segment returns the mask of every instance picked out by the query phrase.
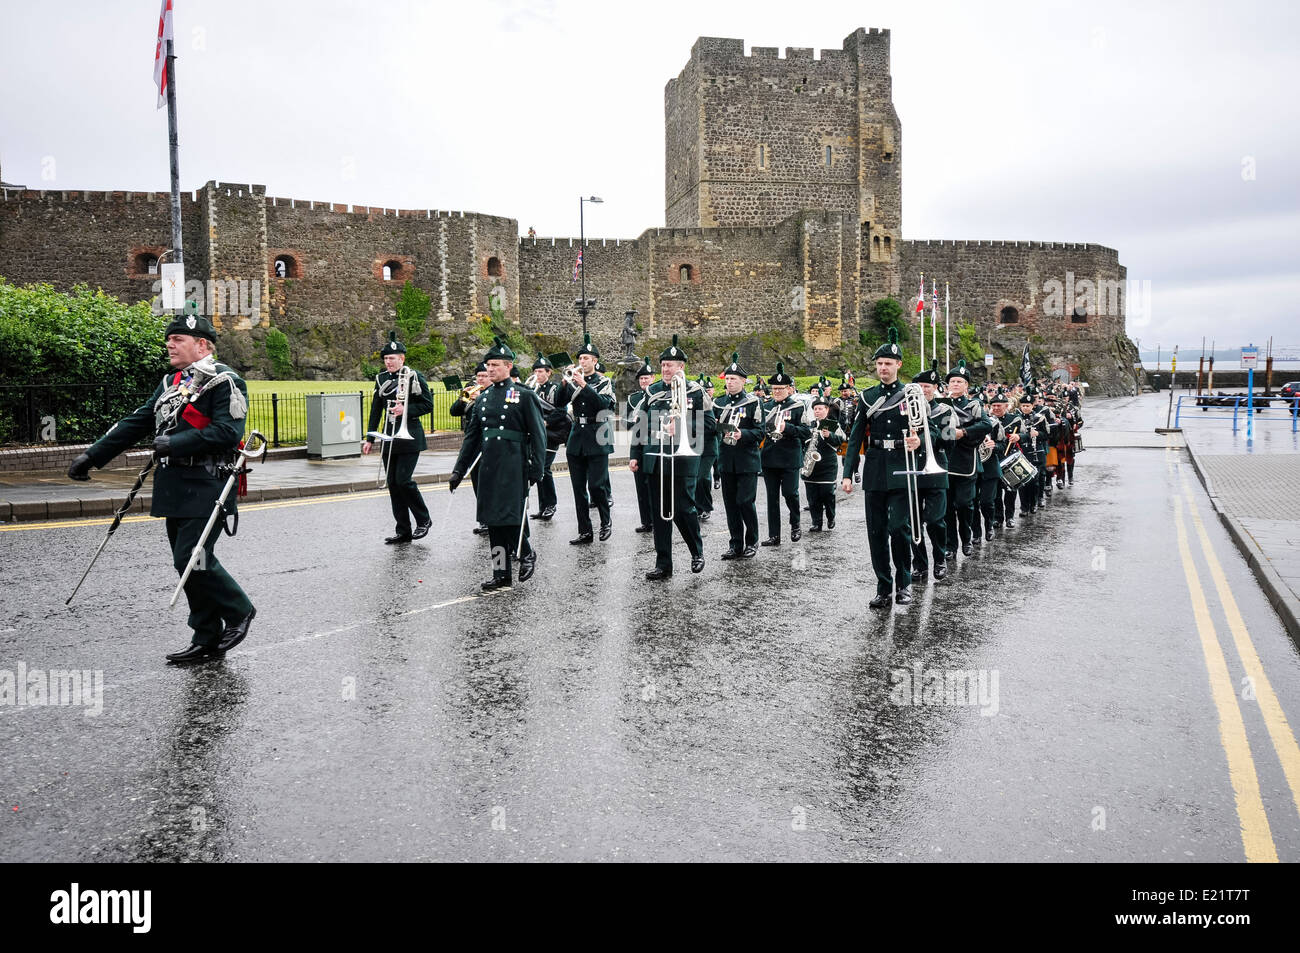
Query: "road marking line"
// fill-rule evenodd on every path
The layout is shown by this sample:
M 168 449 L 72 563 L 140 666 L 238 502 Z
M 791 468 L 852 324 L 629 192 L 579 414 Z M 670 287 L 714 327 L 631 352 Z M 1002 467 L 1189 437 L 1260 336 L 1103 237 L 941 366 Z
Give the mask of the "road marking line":
M 1238 653 L 1247 674 L 1254 682 L 1256 699 L 1290 787 L 1295 805 L 1300 813 L 1300 748 L 1279 701 L 1266 676 L 1261 662 L 1207 533 L 1194 501 L 1190 484 L 1184 474 L 1183 486 L 1190 513 L 1220 599 Z
M 1277 862 L 1278 858 L 1260 793 L 1258 780 L 1240 709 L 1229 678 L 1226 661 L 1214 627 L 1192 557 L 1183 515 L 1183 497 L 1174 495 L 1174 512 L 1179 550 L 1185 574 L 1212 694 L 1218 714 L 1220 740 L 1228 761 L 1229 777 L 1234 793 L 1243 845 L 1247 862 Z

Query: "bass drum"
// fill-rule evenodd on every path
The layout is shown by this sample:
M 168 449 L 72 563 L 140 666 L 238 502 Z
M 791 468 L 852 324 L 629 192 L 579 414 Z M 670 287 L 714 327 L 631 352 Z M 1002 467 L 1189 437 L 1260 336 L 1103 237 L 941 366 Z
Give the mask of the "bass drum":
M 1001 460 L 1001 481 L 1008 490 L 1016 490 L 1025 484 L 1034 479 L 1037 474 L 1037 468 L 1021 451 L 1015 450 Z

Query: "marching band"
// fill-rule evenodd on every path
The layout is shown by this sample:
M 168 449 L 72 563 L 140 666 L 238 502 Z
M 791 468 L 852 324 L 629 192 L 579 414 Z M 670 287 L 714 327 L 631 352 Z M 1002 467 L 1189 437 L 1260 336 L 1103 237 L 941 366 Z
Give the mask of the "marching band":
M 944 580 L 959 553 L 965 558 L 1015 522 L 1017 499 L 1023 519 L 1049 504 L 1052 491 L 1072 484 L 1082 418 L 1078 386 L 1048 379 L 974 388 L 964 359 L 941 377 L 937 360 L 907 384 L 898 378 L 904 356 L 894 333 L 873 355 L 877 384 L 859 391 L 853 373 L 845 371 L 837 388 L 824 376 L 804 395 L 780 362 L 766 382 L 757 377 L 752 391 L 737 353 L 722 371 L 723 393 L 714 395 L 711 377 L 685 375 L 688 356 L 676 337 L 659 356 L 658 377 L 648 357 L 634 366 L 636 385 L 619 416 L 628 433 L 629 470 L 634 474 L 640 519 L 635 532 L 653 534 L 655 561 L 645 578 L 658 581 L 673 576 L 673 528 L 686 544 L 693 574 L 706 568 L 702 525 L 712 508 L 712 490 L 719 488 L 729 535 L 722 561 L 755 558 L 759 546 L 781 546 L 783 522 L 788 522 L 790 541 L 801 540 L 801 509 L 810 511 L 810 533 L 834 530 L 838 498 L 862 489 L 876 593 L 871 608 L 909 603 L 913 581 Z M 557 501 L 550 470 L 559 446 L 565 444 L 578 528 L 575 545 L 591 544 L 597 536 L 589 509 L 598 511 L 600 541 L 612 535 L 608 466 L 614 447 L 615 396 L 612 381 L 599 370 L 599 352 L 587 334 L 574 362 L 565 355 L 537 358 L 527 381 L 519 384 L 510 348 L 497 340 L 480 365 L 479 382 L 456 402 L 466 431 L 451 483 L 452 490 L 478 465 L 477 514 L 492 543 L 493 575 L 484 590 L 509 588 L 516 561 L 521 582 L 533 575 L 537 555 L 530 545 L 525 503 L 533 485 L 540 487 L 536 521 L 554 518 Z M 757 491 L 760 475 L 766 491 L 767 536 L 760 542 Z M 799 483 L 804 484 L 807 507 L 801 506 Z M 561 360 L 566 370 L 552 379 Z

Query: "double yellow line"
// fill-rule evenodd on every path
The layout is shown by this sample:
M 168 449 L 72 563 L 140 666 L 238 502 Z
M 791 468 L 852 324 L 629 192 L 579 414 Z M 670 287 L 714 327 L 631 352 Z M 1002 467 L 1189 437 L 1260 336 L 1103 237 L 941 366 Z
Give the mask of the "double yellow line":
M 1217 592 L 1230 632 L 1290 788 L 1296 809 L 1300 812 L 1300 748 L 1264 670 L 1202 521 L 1187 476 L 1180 471 L 1183 495 L 1174 497 L 1174 514 L 1178 545 L 1219 721 L 1220 739 L 1228 761 L 1230 783 L 1234 792 L 1247 862 L 1278 862 L 1278 858 L 1266 812 L 1239 702 L 1193 558 L 1184 515 L 1186 506 Z

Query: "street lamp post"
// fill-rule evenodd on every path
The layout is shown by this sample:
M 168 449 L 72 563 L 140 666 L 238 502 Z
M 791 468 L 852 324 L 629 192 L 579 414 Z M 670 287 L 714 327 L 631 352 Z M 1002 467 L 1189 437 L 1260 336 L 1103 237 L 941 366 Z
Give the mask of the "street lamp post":
M 580 262 L 579 266 L 580 278 L 580 289 L 581 297 L 574 304 L 581 317 L 583 334 L 587 334 L 587 320 L 588 314 L 594 307 L 597 302 L 593 299 L 588 299 L 585 290 L 585 266 L 586 262 L 585 247 L 585 236 L 584 205 L 588 202 L 600 204 L 604 202 L 602 198 L 595 196 L 589 197 L 580 197 Z

